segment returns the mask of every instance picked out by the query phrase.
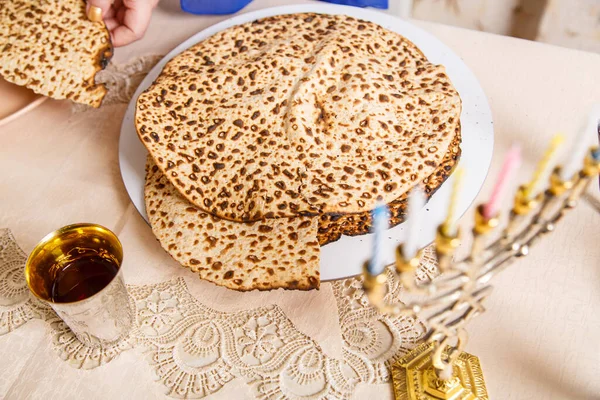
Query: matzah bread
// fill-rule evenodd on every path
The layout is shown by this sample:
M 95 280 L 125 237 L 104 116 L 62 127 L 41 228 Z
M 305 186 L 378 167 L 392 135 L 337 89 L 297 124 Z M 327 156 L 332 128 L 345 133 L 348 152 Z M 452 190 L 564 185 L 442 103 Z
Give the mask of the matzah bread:
M 0 73 L 7 81 L 27 87 L 40 94 L 57 99 L 70 99 L 76 102 L 99 107 L 106 92 L 105 86 L 95 83 L 95 76 L 98 71 L 105 67 L 112 55 L 112 47 L 108 30 L 103 23 L 92 22 L 87 19 L 84 0 L 9 0 L 0 2 Z
M 318 239 L 321 246 L 339 239 L 342 235 L 351 236 L 366 234 L 371 230 L 372 224 L 371 216 L 369 212 L 352 214 L 338 214 L 340 215 L 326 214 L 322 215 L 319 220 Z M 458 126 L 456 132 L 455 137 L 451 144 L 450 149 L 446 154 L 440 165 L 436 168 L 435 172 L 425 179 L 422 183 L 426 197 L 430 198 L 441 185 L 451 174 L 460 157 L 461 152 L 460 145 L 461 141 L 460 126 Z M 390 216 L 388 223 L 391 228 L 405 221 L 408 202 L 409 191 L 397 199 L 388 204 Z
M 249 221 L 302 214 L 349 214 L 372 210 L 378 200 L 390 203 L 399 199 L 414 186 L 433 174 L 448 152 L 458 126 L 461 107 L 460 98 L 442 67 L 431 64 L 410 41 L 375 24 L 345 16 L 310 14 L 293 14 L 267 18 L 227 29 L 186 50 L 171 60 L 152 86 L 138 98 L 135 122 L 139 136 L 160 168 L 181 193 L 194 205 L 216 216 L 237 221 Z
M 317 218 L 304 217 L 272 219 L 258 222 L 242 223 L 227 221 L 203 212 L 189 203 L 172 185 L 149 159 L 145 188 L 145 197 L 146 209 L 153 232 L 164 249 L 179 263 L 197 273 L 203 279 L 228 288 L 244 291 L 256 289 L 265 290 L 280 288 L 306 290 L 318 288 L 320 284 L 319 271 L 319 258 L 320 250 L 317 238 Z

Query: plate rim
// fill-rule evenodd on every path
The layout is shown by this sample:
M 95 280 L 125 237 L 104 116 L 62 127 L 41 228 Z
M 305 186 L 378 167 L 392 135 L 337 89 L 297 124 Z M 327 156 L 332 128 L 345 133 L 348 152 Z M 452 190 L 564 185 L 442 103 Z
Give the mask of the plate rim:
M 463 119 L 466 115 L 464 95 L 456 86 L 456 80 L 466 87 L 469 80 L 474 93 L 470 93 L 479 100 L 474 105 L 490 125 L 479 128 L 487 132 L 489 142 L 483 150 L 477 149 L 486 161 L 478 165 L 484 173 L 479 172 L 475 189 L 470 188 L 469 200 L 461 199 L 458 216 L 462 217 L 471 207 L 481 190 L 489 172 L 493 154 L 494 142 L 493 120 L 490 106 L 484 91 L 474 73 L 454 51 L 431 33 L 401 18 L 377 11 L 334 4 L 315 3 L 309 4 L 289 5 L 270 7 L 239 14 L 207 27 L 192 35 L 168 52 L 149 72 L 137 88 L 128 105 L 122 122 L 119 141 L 119 166 L 121 177 L 129 198 L 142 218 L 148 223 L 143 200 L 143 184 L 141 185 L 142 193 L 142 206 L 141 210 L 130 192 L 123 166 L 125 161 L 123 148 L 127 137 L 126 132 L 135 112 L 135 105 L 138 97 L 160 73 L 167 62 L 183 51 L 210 36 L 230 27 L 270 16 L 310 12 L 322 14 L 347 15 L 372 22 L 403 35 L 417 46 L 433 64 L 436 58 L 449 58 L 453 69 L 460 69 L 466 76 L 459 76 L 458 71 L 448 72 L 448 65 L 442 63 L 460 95 L 463 107 L 461 113 L 462 136 L 461 147 L 463 153 L 458 165 L 464 164 L 465 152 L 464 153 L 465 140 Z M 323 268 L 327 261 L 324 255 L 335 252 L 334 248 L 344 246 L 346 242 L 370 242 L 371 234 L 355 236 L 343 236 L 338 241 L 330 243 L 322 247 L 320 267 L 322 282 L 326 282 L 354 277 L 362 273 L 362 266 L 346 273 L 333 276 L 322 273 L 329 268 Z M 383 260 L 387 263 L 393 263 L 393 249 L 399 242 L 396 234 L 403 232 L 403 223 L 389 229 L 388 233 L 396 238 L 387 237 L 384 246 L 386 256 Z M 424 214 L 426 209 L 449 188 L 447 179 L 432 197 L 420 214 Z M 423 234 L 422 229 L 419 233 L 419 245 L 424 248 L 434 240 L 431 234 Z M 133 138 L 142 149 L 145 158 L 148 152 L 140 141 L 133 126 Z M 430 42 L 425 46 L 427 50 L 423 50 L 423 42 Z M 399 32 L 397 30 L 407 30 L 412 32 Z M 365 253 L 364 260 L 368 258 L 369 253 Z M 398 23 L 399 27 L 389 25 Z M 332 266 L 332 270 L 341 269 Z

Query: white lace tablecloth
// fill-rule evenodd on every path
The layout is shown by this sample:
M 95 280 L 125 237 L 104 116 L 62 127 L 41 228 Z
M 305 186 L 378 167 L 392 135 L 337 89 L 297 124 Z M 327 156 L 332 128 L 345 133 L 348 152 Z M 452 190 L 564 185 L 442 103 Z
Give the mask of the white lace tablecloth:
M 201 398 L 220 391 L 224 385 L 237 378 L 244 380 L 257 398 L 350 398 L 359 383 L 387 383 L 390 379 L 389 365 L 413 348 L 427 330 L 422 322 L 406 317 L 388 317 L 380 314 L 368 304 L 360 279 L 347 279 L 334 282 L 331 287 L 336 304 L 342 343 L 342 357 L 338 359 L 326 354 L 318 343 L 300 331 L 277 304 L 231 312 L 218 311 L 197 300 L 181 277 L 155 284 L 127 286 L 135 321 L 129 337 L 111 346 L 92 348 L 80 342 L 53 310 L 30 294 L 22 273 L 26 258 L 10 231 L 0 229 L 0 335 L 11 334 L 28 322 L 34 320 L 46 321 L 50 327 L 48 340 L 59 358 L 73 368 L 87 370 L 98 368 L 112 361 L 124 351 L 139 349 L 147 354 L 139 359 L 137 364 L 143 364 L 143 357 L 161 385 L 160 391 L 177 398 Z M 432 248 L 427 248 L 418 277 L 422 280 L 431 278 L 437 273 Z M 388 301 L 400 299 L 401 287 L 388 270 Z M 9 392 L 10 396 L 27 397 L 26 393 Z
M 202 282 L 163 252 L 149 229 L 130 202 L 121 181 L 118 163 L 118 139 L 127 93 L 98 110 L 74 110 L 68 102 L 50 101 L 0 129 L 0 228 L 11 229 L 0 231 L 0 334 L 0 399 L 76 399 L 192 397 L 223 398 L 391 398 L 388 364 L 412 347 L 425 328 L 417 322 L 378 316 L 367 304 L 356 280 L 322 284 L 321 291 L 305 292 L 284 291 L 239 293 Z M 491 399 L 597 399 L 600 392 L 600 295 L 600 248 L 597 244 L 600 216 L 584 203 L 565 218 L 558 230 L 535 247 L 529 255 L 496 278 L 494 292 L 486 305 L 489 311 L 470 324 L 468 351 L 480 357 Z M 473 70 L 488 95 L 495 120 L 496 142 L 490 177 L 497 173 L 502 155 L 514 140 L 521 142 L 526 159 L 519 179 L 526 180 L 550 137 L 559 130 L 572 136 L 590 105 L 600 98 L 600 56 L 470 31 L 416 22 L 452 47 Z M 25 257 L 16 244 L 26 253 L 47 233 L 66 224 L 86 221 L 102 224 L 117 233 L 125 248 L 124 277 L 129 286 L 136 317 L 135 328 L 127 342 L 101 353 L 82 348 L 49 310 L 30 300 L 13 270 Z M 226 17 L 203 17 L 181 14 L 176 0 L 163 0 L 155 13 L 150 30 L 142 41 L 116 51 L 115 62 L 121 64 L 144 55 L 163 54 L 186 38 Z M 255 0 L 248 9 L 294 2 Z M 488 179 L 479 200 L 487 197 L 492 183 Z

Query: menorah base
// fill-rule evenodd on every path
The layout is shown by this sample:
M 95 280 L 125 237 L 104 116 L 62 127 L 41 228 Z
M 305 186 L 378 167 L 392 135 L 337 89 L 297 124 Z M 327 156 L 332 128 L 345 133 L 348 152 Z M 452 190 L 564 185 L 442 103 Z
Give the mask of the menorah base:
M 392 366 L 392 375 L 395 398 L 397 400 L 489 400 L 479 360 L 476 356 L 463 352 L 459 355 L 453 365 L 453 377 L 448 380 L 442 380 L 437 377 L 431 361 L 435 343 L 423 343 Z M 446 358 L 451 347 L 447 347 L 443 353 Z

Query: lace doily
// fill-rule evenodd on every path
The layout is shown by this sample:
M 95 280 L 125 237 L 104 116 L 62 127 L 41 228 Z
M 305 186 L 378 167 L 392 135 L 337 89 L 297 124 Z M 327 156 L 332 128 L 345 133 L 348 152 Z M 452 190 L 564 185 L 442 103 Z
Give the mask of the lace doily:
M 50 307 L 29 294 L 23 273 L 26 256 L 17 244 L 9 230 L 0 230 L 0 335 L 8 334 L 33 318 L 47 320 L 53 345 L 60 357 L 75 368 L 91 369 L 109 362 L 125 350 L 138 346 L 144 349 L 147 360 L 168 395 L 178 398 L 200 398 L 218 391 L 231 379 L 240 378 L 249 384 L 257 398 L 349 399 L 358 383 L 387 383 L 390 379 L 390 364 L 411 350 L 427 330 L 423 323 L 407 317 L 393 318 L 380 314 L 368 304 L 359 277 L 331 283 L 339 312 L 339 322 L 342 334 L 342 359 L 337 359 L 326 355 L 315 341 L 298 330 L 277 305 L 230 313 L 216 311 L 201 303 L 192 296 L 182 278 L 151 285 L 128 285 L 134 313 L 134 328 L 126 340 L 108 348 L 92 348 L 81 343 Z M 401 287 L 394 278 L 394 274 L 388 271 L 389 298 L 397 301 Z M 422 275 L 435 274 L 435 264 L 428 262 L 422 266 Z M 426 249 L 427 260 L 433 260 L 432 249 Z
M 108 90 L 102 102 L 102 106 L 118 104 L 128 104 L 138 86 L 153 66 L 164 57 L 162 55 L 149 55 L 137 58 L 126 64 L 116 64 L 111 62 L 107 68 L 99 72 L 96 76 L 96 82 L 105 84 Z M 77 103 L 72 103 L 72 111 L 76 113 L 94 110 L 92 107 Z

